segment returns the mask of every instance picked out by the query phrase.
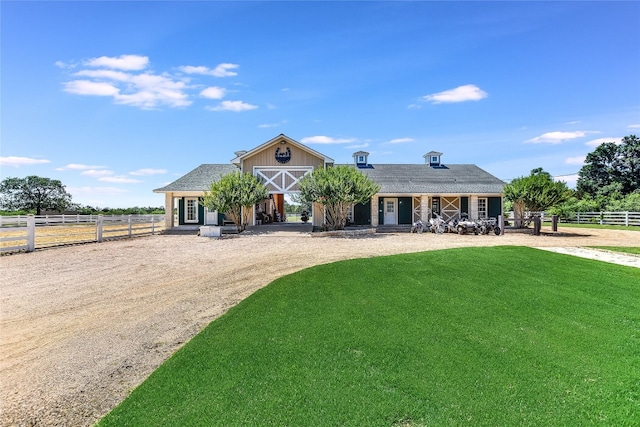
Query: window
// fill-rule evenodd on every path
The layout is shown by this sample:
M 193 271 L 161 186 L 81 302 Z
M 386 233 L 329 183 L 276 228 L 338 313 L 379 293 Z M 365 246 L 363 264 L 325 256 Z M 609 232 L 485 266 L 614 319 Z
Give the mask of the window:
M 389 213 L 394 213 L 395 209 L 395 202 L 393 201 L 386 201 L 387 205 L 386 212 Z
M 479 198 L 478 201 L 478 218 L 483 219 L 483 218 L 487 218 L 487 199 L 485 198 Z
M 185 222 L 198 223 L 198 200 L 195 198 L 185 199 Z
M 358 155 L 357 159 L 357 163 L 361 164 L 365 163 L 365 157 L 362 155 Z
M 438 156 L 432 156 L 431 158 L 431 162 L 432 164 L 436 164 L 440 162 L 439 161 Z

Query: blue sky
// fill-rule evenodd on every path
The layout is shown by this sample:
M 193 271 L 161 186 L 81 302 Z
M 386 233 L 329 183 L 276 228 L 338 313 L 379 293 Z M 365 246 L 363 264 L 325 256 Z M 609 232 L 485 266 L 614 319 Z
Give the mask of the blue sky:
M 573 185 L 584 158 L 601 141 L 614 141 L 640 130 L 640 2 L 210 2 L 0 2 L 1 31 L 1 178 L 37 175 L 61 180 L 77 203 L 101 207 L 163 206 L 163 195 L 151 192 L 204 163 L 229 163 L 237 150 L 253 148 L 282 133 L 342 163 L 351 162 L 353 151 L 368 150 L 370 163 L 422 163 L 422 155 L 432 150 L 443 152 L 443 163 L 473 163 L 504 180 L 526 175 L 537 166 Z

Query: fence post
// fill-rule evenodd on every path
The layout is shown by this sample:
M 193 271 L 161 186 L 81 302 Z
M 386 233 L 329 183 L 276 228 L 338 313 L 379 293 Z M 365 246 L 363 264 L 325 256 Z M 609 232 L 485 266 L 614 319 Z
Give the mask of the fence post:
M 533 235 L 538 236 L 540 235 L 541 227 L 541 220 L 540 216 L 536 215 L 535 215 L 533 219 L 534 226 L 533 231 Z
M 154 235 L 155 233 L 155 215 L 152 215 L 151 218 L 151 224 L 152 222 L 151 229 L 151 234 Z
M 577 215 L 577 223 L 580 224 L 580 213 L 578 210 Z
M 629 212 L 627 211 L 625 211 L 625 226 L 629 226 Z
M 558 215 L 552 215 L 552 230 L 553 232 L 557 232 L 558 230 Z
M 99 214 L 97 218 L 96 225 L 96 239 L 98 243 L 104 242 L 103 241 L 103 215 Z
M 130 215 L 128 215 L 128 237 L 131 238 L 132 236 L 132 216 Z
M 27 218 L 27 252 L 33 252 L 35 249 L 35 215 L 28 215 Z
M 504 229 L 505 223 L 504 219 L 504 215 L 500 214 L 499 216 L 498 214 L 498 226 L 500 229 L 500 235 L 504 235 L 505 230 Z

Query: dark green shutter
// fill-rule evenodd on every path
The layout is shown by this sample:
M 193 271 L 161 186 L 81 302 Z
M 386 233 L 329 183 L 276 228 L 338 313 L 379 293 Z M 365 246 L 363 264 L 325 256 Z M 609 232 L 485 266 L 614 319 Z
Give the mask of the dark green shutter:
M 489 197 L 488 200 L 488 217 L 493 218 L 497 218 L 499 214 L 500 215 L 502 214 L 501 209 L 501 197 Z
M 461 197 L 460 200 L 460 212 L 461 216 L 465 216 L 469 217 L 469 198 L 467 197 Z
M 199 203 L 202 201 L 202 198 L 199 198 L 198 203 L 198 224 L 200 225 L 204 225 L 205 221 L 205 209 L 203 205 Z
M 185 203 L 184 202 L 184 197 L 183 197 L 178 200 L 178 224 L 180 225 L 184 225 L 184 207 Z
M 379 219 L 378 223 L 381 225 L 385 224 L 384 223 L 384 198 L 379 198 L 379 204 L 378 208 L 379 210 L 378 215 Z
M 412 214 L 413 210 L 412 201 L 412 197 L 402 197 L 398 199 L 398 224 L 412 224 Z

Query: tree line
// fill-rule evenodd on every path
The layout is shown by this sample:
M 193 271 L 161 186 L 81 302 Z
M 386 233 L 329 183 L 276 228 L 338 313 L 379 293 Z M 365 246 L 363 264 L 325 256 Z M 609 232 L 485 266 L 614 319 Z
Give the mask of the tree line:
M 575 191 L 568 188 L 565 182 L 555 182 L 550 174 L 539 168 L 532 170 L 529 176 L 517 178 L 505 186 L 505 211 L 513 210 L 517 217 L 522 217 L 525 211 L 534 212 L 547 211 L 552 214 L 557 214 L 562 218 L 566 218 L 576 212 L 605 211 L 640 211 L 640 138 L 634 135 L 623 137 L 621 143 L 609 142 L 602 143 L 586 156 L 585 162 L 579 172 Z
M 46 212 L 83 214 L 123 215 L 144 214 L 165 214 L 164 207 L 101 208 L 72 202 L 72 196 L 66 190 L 66 186 L 59 180 L 36 176 L 28 176 L 24 178 L 9 177 L 0 182 L 0 215 L 25 215 L 30 214 L 41 215 Z

